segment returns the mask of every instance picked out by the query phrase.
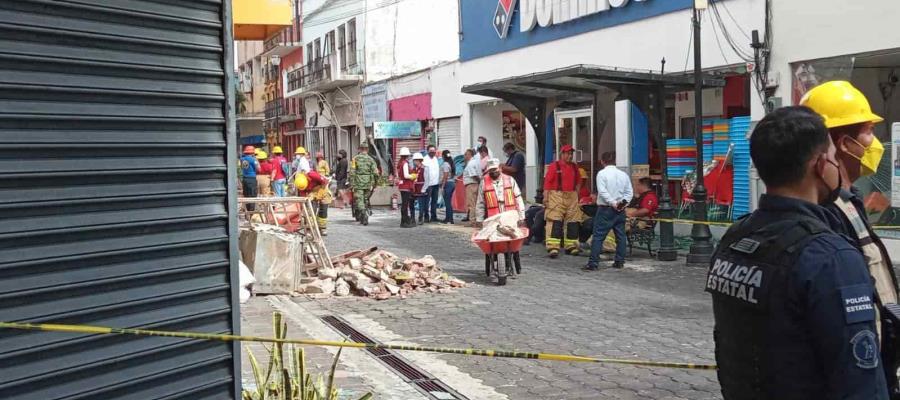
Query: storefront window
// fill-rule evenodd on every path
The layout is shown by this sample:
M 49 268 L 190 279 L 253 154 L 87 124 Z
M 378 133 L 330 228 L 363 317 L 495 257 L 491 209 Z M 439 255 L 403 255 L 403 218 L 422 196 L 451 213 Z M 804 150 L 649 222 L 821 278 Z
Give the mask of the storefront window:
M 807 91 L 820 84 L 834 80 L 846 80 L 862 91 L 870 103 L 873 112 L 885 118 L 885 122 L 875 125 L 875 136 L 884 144 L 885 152 L 875 174 L 860 178 L 854 183 L 864 201 L 869 219 L 875 226 L 900 225 L 900 196 L 895 196 L 894 191 L 900 191 L 900 186 L 892 184 L 894 175 L 900 175 L 895 169 L 897 150 L 890 129 L 893 116 L 900 115 L 900 100 L 894 98 L 893 93 L 884 90 L 886 82 L 890 82 L 890 74 L 897 70 L 890 54 L 862 54 L 791 63 L 792 93 L 793 104 L 798 104 Z M 900 230 L 883 231 L 882 236 L 900 237 Z

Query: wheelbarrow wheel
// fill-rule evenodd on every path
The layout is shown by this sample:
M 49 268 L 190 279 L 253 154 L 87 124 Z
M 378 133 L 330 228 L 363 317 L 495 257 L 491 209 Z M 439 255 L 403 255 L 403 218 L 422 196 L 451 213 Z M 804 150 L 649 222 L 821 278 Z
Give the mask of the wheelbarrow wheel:
M 485 273 L 487 277 L 491 276 L 492 265 L 493 261 L 493 256 L 491 255 L 485 255 Z

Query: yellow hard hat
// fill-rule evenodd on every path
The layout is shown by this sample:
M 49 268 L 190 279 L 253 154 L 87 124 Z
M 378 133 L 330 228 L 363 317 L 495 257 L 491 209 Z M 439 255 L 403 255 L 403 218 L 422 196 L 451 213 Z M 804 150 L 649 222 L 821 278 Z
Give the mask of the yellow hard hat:
M 278 146 L 274 146 L 273 150 L 271 151 L 275 154 L 282 154 L 283 152 L 283 151 L 282 147 Z
M 309 182 L 307 177 L 306 174 L 301 173 L 297 173 L 294 180 L 294 185 L 297 189 L 301 191 L 306 190 L 307 187 Z
M 823 117 L 827 128 L 832 128 L 868 122 L 876 123 L 882 122 L 883 118 L 873 113 L 870 104 L 864 94 L 847 81 L 830 81 L 817 86 L 806 93 L 800 101 L 800 105 L 808 107 Z
M 306 155 L 307 153 L 306 149 L 302 146 L 300 146 L 296 148 L 295 154 Z
M 258 150 L 256 154 L 256 157 L 259 159 L 263 160 L 268 158 L 268 154 L 264 151 L 262 150 Z

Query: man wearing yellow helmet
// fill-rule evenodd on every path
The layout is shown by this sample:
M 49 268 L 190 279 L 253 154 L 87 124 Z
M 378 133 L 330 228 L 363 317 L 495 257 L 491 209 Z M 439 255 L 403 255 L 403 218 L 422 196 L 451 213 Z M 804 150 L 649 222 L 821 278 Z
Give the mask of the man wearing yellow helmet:
M 891 315 L 884 305 L 896 305 L 898 301 L 897 281 L 886 248 L 869 223 L 863 202 L 856 187 L 851 184 L 861 177 L 874 175 L 877 170 L 885 149 L 874 133 L 874 125 L 883 121 L 883 118 L 873 113 L 866 97 L 850 83 L 845 81 L 830 81 L 813 88 L 802 98 L 800 105 L 808 107 L 822 116 L 837 150 L 836 157 L 839 163 L 841 180 L 840 188 L 832 194 L 827 208 L 840 217 L 846 235 L 854 239 L 857 248 L 864 254 L 875 285 L 881 320 L 887 322 Z M 900 347 L 889 339 L 899 334 L 900 320 L 888 324 L 882 323 L 880 335 L 883 345 L 883 358 L 891 393 L 895 393 L 897 386 L 896 365 L 900 360 L 897 356 Z

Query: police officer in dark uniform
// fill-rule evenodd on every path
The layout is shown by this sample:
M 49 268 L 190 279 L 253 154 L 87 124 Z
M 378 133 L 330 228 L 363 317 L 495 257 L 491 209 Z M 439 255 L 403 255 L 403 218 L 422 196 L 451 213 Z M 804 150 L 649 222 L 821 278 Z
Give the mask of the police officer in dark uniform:
M 865 399 L 887 400 L 888 395 L 876 327 L 875 290 L 862 254 L 844 237 L 833 232 L 841 226 L 839 218 L 819 205 L 833 202 L 842 185 L 834 147 L 821 117 L 805 107 L 789 107 L 774 111 L 760 122 L 751 136 L 751 156 L 768 191 L 760 200 L 759 210 L 732 226 L 723 237 L 713 257 L 705 289 L 712 294 L 715 319 L 715 338 L 719 380 L 725 399 Z

